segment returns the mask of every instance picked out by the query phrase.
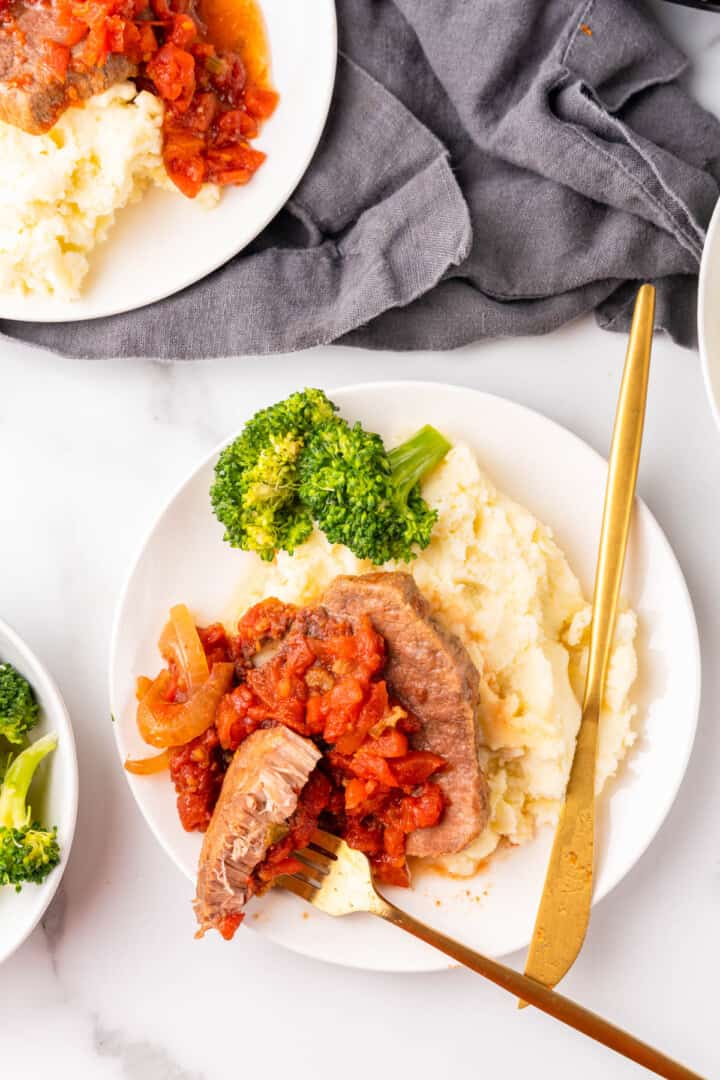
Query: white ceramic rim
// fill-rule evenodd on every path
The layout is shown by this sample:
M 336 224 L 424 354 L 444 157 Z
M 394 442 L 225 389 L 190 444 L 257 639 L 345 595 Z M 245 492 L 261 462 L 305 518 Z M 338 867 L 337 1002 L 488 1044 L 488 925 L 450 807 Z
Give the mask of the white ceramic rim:
M 74 313 L 72 301 L 59 306 L 56 313 L 50 310 L 25 316 L 20 314 L 4 315 L 1 310 L 3 298 L 0 293 L 0 318 L 6 321 L 31 321 L 37 323 L 68 323 L 106 318 L 144 308 L 178 293 L 208 276 L 228 262 L 248 246 L 277 215 L 292 195 L 308 168 L 317 149 L 327 121 L 335 85 L 338 47 L 337 14 L 334 0 L 323 0 L 328 6 L 328 32 L 331 36 L 331 65 L 326 74 L 326 96 L 323 107 L 317 115 L 315 128 L 309 141 L 304 155 L 298 158 L 294 169 L 288 172 L 288 179 L 280 195 L 264 215 L 258 218 L 253 233 L 232 251 L 224 251 L 217 261 L 203 265 L 200 273 L 190 270 L 180 283 L 175 283 L 168 289 L 160 286 L 157 292 L 150 294 L 147 298 L 128 305 L 122 303 L 112 304 L 94 313 Z
M 21 655 L 25 664 L 22 674 L 26 677 L 41 700 L 53 700 L 62 731 L 58 731 L 58 738 L 63 740 L 70 764 L 67 777 L 63 777 L 62 786 L 63 797 L 69 810 L 69 831 L 63 845 L 62 864 L 40 887 L 45 890 L 45 896 L 36 915 L 24 929 L 19 939 L 0 953 L 0 965 L 9 958 L 27 939 L 39 924 L 56 893 L 66 869 L 75 835 L 77 821 L 79 789 L 77 754 L 73 731 L 68 711 L 57 684 L 45 666 L 15 630 L 0 618 L 0 643 L 4 638 Z
M 716 424 L 720 429 L 720 400 L 713 386 L 708 348 L 706 329 L 706 319 L 709 315 L 709 284 L 710 268 L 713 252 L 717 251 L 716 258 L 720 259 L 720 200 L 718 200 L 709 225 L 701 260 L 698 287 L 698 342 L 704 382 L 709 404 Z M 720 305 L 720 296 L 715 303 Z M 720 365 L 720 356 L 717 361 Z
M 686 580 L 677 558 L 663 530 L 645 502 L 636 495 L 635 513 L 641 512 L 647 517 L 677 574 L 692 634 L 692 641 L 688 641 L 688 653 L 692 655 L 695 676 L 688 690 L 690 724 L 686 747 L 674 787 L 666 791 L 654 829 L 648 832 L 644 845 L 621 864 L 615 875 L 594 892 L 592 902 L 593 907 L 611 893 L 643 856 L 661 829 L 674 803 L 685 776 L 697 733 L 702 681 L 700 643 L 694 608 Z M 420 391 L 481 395 L 487 399 L 509 405 L 525 414 L 540 418 L 576 443 L 585 452 L 589 452 L 606 469 L 607 460 L 574 432 L 538 411 L 501 396 L 461 385 L 419 380 L 381 380 L 333 387 L 325 391 L 332 400 L 337 393 L 377 391 L 392 393 L 409 387 Z M 138 563 L 169 509 L 191 479 L 240 433 L 241 426 L 213 448 L 175 487 L 160 509 L 138 546 L 119 593 L 112 627 L 108 673 L 108 690 L 114 717 L 113 684 L 114 659 L 129 588 Z M 391 973 L 420 973 L 442 970 L 448 966 L 445 959 L 434 963 L 429 962 L 405 969 L 383 966 L 382 959 L 377 962 L 370 956 L 362 969 Z M 185 869 L 163 836 L 158 833 L 133 790 L 133 796 L 151 832 L 183 876 L 187 877 Z M 112 726 L 121 765 L 123 760 L 123 752 L 116 724 Z M 505 950 L 498 956 L 508 956 L 526 946 L 520 942 L 516 947 Z M 323 957 L 324 961 L 344 967 L 352 966 L 331 957 Z M 428 949 L 428 957 L 434 954 Z

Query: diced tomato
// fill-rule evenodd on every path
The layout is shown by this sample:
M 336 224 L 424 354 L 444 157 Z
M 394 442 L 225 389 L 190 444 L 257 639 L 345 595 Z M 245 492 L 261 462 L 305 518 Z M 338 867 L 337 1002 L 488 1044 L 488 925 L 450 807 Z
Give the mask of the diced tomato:
M 158 44 L 153 27 L 145 23 L 141 23 L 138 28 L 140 33 L 140 40 L 139 47 L 141 55 L 141 59 L 146 62 L 153 56 L 158 49 Z
M 403 827 L 403 823 L 400 815 L 393 815 L 392 817 L 388 816 L 384 821 L 383 842 L 384 851 L 389 855 L 395 858 L 404 858 L 405 852 L 405 839 L 406 831 Z
M 167 40 L 181 49 L 186 49 L 197 39 L 197 27 L 195 22 L 188 14 L 181 14 L 172 16 L 172 25 Z
M 262 863 L 255 872 L 262 883 L 268 883 L 272 881 L 277 877 L 281 875 L 292 875 L 306 869 L 301 862 L 291 856 L 270 860 Z
M 189 107 L 182 115 L 181 119 L 182 125 L 196 133 L 206 134 L 209 130 L 217 113 L 217 101 L 214 95 L 210 93 L 196 93 Z
M 348 811 L 353 811 L 363 803 L 370 793 L 368 789 L 373 781 L 366 781 L 356 778 L 352 778 L 348 782 L 345 788 L 345 806 Z
M 242 684 L 221 699 L 216 716 L 216 726 L 220 743 L 224 749 L 234 751 L 247 736 L 260 727 L 262 723 L 268 719 L 267 711 L 257 701 L 256 697 L 247 685 Z
M 137 63 L 141 58 L 141 33 L 134 23 L 128 21 L 116 15 L 106 18 L 106 42 L 108 52 L 125 55 Z
M 236 143 L 228 146 L 212 146 L 207 150 L 208 179 L 215 182 L 239 184 L 246 183 L 265 160 L 266 155 L 249 147 L 243 143 Z M 227 179 L 231 172 L 237 179 Z
M 242 59 L 236 54 L 226 51 L 221 58 L 221 64 L 217 70 L 211 73 L 211 83 L 223 103 L 232 107 L 239 107 L 243 102 L 243 94 L 246 84 L 246 71 Z
M 84 40 L 81 55 L 82 62 L 89 67 L 101 67 L 105 64 L 108 53 L 108 39 L 106 21 L 102 14 L 94 16 L 93 21 L 88 21 L 89 31 Z
M 444 810 L 445 800 L 441 789 L 435 783 L 429 782 L 424 784 L 421 790 L 416 795 L 404 797 L 402 801 L 402 821 L 405 832 L 411 832 L 417 829 L 431 827 L 437 824 Z
M 371 823 L 363 822 L 352 819 L 347 824 L 343 832 L 346 842 L 352 847 L 370 856 L 379 854 L 383 850 L 382 829 L 379 823 Z
M 379 881 L 385 884 L 407 888 L 410 884 L 410 878 L 405 859 L 391 856 L 383 853 L 371 859 L 375 875 Z
M 222 937 L 226 940 L 231 940 L 244 918 L 243 913 L 225 915 L 223 919 L 218 924 L 218 929 Z
M 197 626 L 197 632 L 204 650 L 210 669 L 215 662 L 228 662 L 232 659 L 230 653 L 229 644 L 224 626 L 220 623 L 216 623 L 204 628 Z
M 72 48 L 87 36 L 89 28 L 85 22 L 72 16 L 68 8 L 66 16 L 60 20 L 63 30 L 63 42 L 68 48 Z
M 169 176 L 188 197 L 195 197 L 205 181 L 207 172 L 204 157 L 204 140 L 201 136 L 168 124 L 166 117 L 165 130 L 165 143 L 163 151 L 163 159 Z
M 428 751 L 409 751 L 408 753 L 393 760 L 392 765 L 393 771 L 400 785 L 409 788 L 422 784 L 432 775 L 445 767 L 447 763 L 444 758 Z
M 350 728 L 336 740 L 336 748 L 340 753 L 351 754 L 361 746 L 370 731 L 389 711 L 387 684 L 382 680 L 370 684 L 369 693 L 356 720 Z
M 367 747 L 361 747 L 353 756 L 350 767 L 353 773 L 358 777 L 365 779 L 373 779 L 387 787 L 393 787 L 397 785 L 396 779 L 386 759 L 375 754 Z
M 147 65 L 147 75 L 154 83 L 161 97 L 167 101 L 173 102 L 177 107 L 182 103 L 189 104 L 195 90 L 195 61 L 190 53 L 172 43 L 166 43 Z
M 348 675 L 340 679 L 325 697 L 324 709 L 327 717 L 324 730 L 325 742 L 334 743 L 347 730 L 352 728 L 359 715 L 365 696 L 362 685 L 357 678 Z
M 265 709 L 268 716 L 302 734 L 306 733 L 305 712 L 305 701 L 307 694 L 303 680 L 297 675 L 283 672 L 275 662 L 271 661 L 258 668 L 251 669 L 246 676 L 247 685 Z
M 256 119 L 244 109 L 233 109 L 222 114 L 218 123 L 218 132 L 223 140 L 231 140 L 253 138 L 258 134 L 259 127 Z
M 408 737 L 398 729 L 390 728 L 377 737 L 368 741 L 366 747 L 368 751 L 381 757 L 394 759 L 401 758 L 408 753 Z M 393 772 L 395 763 L 393 760 Z
M 251 85 L 247 87 L 245 95 L 246 108 L 251 115 L 259 119 L 267 119 L 272 115 L 276 108 L 279 100 L 278 95 L 275 91 Z
M 237 637 L 235 645 L 237 656 L 252 655 L 268 642 L 279 641 L 287 634 L 297 614 L 297 608 L 274 598 L 269 598 L 251 607 L 240 619 L 237 626 Z
M 213 726 L 196 739 L 169 752 L 170 774 L 177 792 L 177 806 L 183 828 L 188 831 L 206 831 L 221 788 L 224 774 L 224 762 L 216 730 Z

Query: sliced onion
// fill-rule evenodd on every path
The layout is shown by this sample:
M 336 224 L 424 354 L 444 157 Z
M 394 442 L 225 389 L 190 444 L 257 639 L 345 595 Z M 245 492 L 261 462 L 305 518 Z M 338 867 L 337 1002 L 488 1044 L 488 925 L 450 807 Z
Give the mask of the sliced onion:
M 234 667 L 233 663 L 216 663 L 205 683 L 197 689 L 189 700 L 183 703 L 169 702 L 164 698 L 172 680 L 168 670 L 163 670 L 154 681 L 138 705 L 137 716 L 138 729 L 144 741 L 150 745 L 160 748 L 182 745 L 202 734 L 214 721 L 217 708 L 222 697 L 229 689 L 232 682 Z
M 126 759 L 124 767 L 128 772 L 138 775 L 149 775 L 163 771 L 169 767 L 169 750 L 165 749 L 161 753 L 146 758 L 138 759 Z
M 181 604 L 171 607 L 170 618 L 161 635 L 158 648 L 165 659 L 173 659 L 184 675 L 189 693 L 205 683 L 209 674 L 207 658 L 194 621 L 186 605 Z
M 153 680 L 146 676 L 140 675 L 136 681 L 136 698 L 138 701 L 142 700 L 152 684 Z

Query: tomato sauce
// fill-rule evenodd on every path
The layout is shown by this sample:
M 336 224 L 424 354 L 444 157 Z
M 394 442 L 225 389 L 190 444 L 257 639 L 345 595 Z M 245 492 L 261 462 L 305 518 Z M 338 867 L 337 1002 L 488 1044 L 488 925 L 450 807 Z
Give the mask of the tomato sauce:
M 300 797 L 298 807 L 284 834 L 271 847 L 254 877 L 257 892 L 279 874 L 292 873 L 300 868 L 292 853 L 307 844 L 318 823 L 367 855 L 378 878 L 388 884 L 409 885 L 405 840 L 410 832 L 437 824 L 445 808 L 443 792 L 432 778 L 448 764 L 440 755 L 412 749 L 411 736 L 420 729 L 419 721 L 396 703 L 382 675 L 385 659 L 385 643 L 367 619 L 354 626 L 318 608 L 299 609 L 271 598 L 251 608 L 239 622 L 236 635 L 227 637 L 220 626 L 198 631 L 210 665 L 234 661 L 237 683 L 220 701 L 212 727 L 201 737 L 171 752 L 171 775 L 178 793 L 178 810 L 185 829 L 206 829 L 218 796 L 226 763 L 244 739 L 257 729 L 281 723 L 317 743 L 324 755 Z
M 266 88 L 270 86 L 270 54 L 263 14 L 256 0 L 198 0 L 198 12 L 207 29 L 207 36 L 217 49 L 237 52 L 241 57 L 246 69 L 248 80 L 255 85 Z

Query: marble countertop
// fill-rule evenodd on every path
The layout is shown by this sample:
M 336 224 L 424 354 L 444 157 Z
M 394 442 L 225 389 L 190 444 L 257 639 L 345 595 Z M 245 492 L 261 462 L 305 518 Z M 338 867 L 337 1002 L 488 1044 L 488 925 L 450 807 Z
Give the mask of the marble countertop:
M 237 425 L 239 415 L 302 384 L 332 385 L 383 378 L 417 378 L 455 382 L 504 395 L 549 415 L 606 453 L 624 352 L 623 338 L 601 332 L 588 318 L 543 339 L 489 343 L 448 354 L 397 355 L 328 348 L 254 363 L 248 359 L 165 366 L 151 362 L 67 362 L 21 346 L 4 345 L 0 359 L 0 458 L 5 496 L 0 513 L 0 565 L 13 568 L 0 581 L 1 614 L 25 637 L 54 672 L 73 717 L 81 771 L 80 813 L 74 848 L 60 891 L 42 924 L 21 950 L 0 969 L 0 1075 L 108 1080 L 231 1080 L 242 1073 L 365 1080 L 370 1062 L 384 1075 L 475 1077 L 484 1074 L 602 1080 L 649 1075 L 529 1009 L 520 1016 L 508 997 L 466 970 L 426 976 L 389 976 L 342 970 L 287 953 L 248 931 L 230 947 L 218 940 L 193 941 L 189 884 L 163 855 L 139 814 L 118 764 L 108 713 L 107 664 L 112 611 L 129 562 L 165 495 L 206 452 Z M 704 666 L 703 701 L 697 742 L 685 783 L 661 833 L 627 879 L 596 909 L 582 958 L 565 981 L 567 993 L 710 1077 L 720 1076 L 720 1049 L 709 1024 L 719 946 L 720 871 L 720 740 L 717 735 L 720 574 L 715 527 L 720 470 L 720 438 L 707 407 L 697 355 L 658 339 L 655 351 L 639 489 L 670 538 L 689 582 L 700 629 Z M 662 5 L 661 16 L 696 61 L 690 81 L 704 104 L 720 112 L 720 80 L 717 75 L 720 17 Z M 360 1039 L 371 1044 L 370 1056 L 355 1049 Z

